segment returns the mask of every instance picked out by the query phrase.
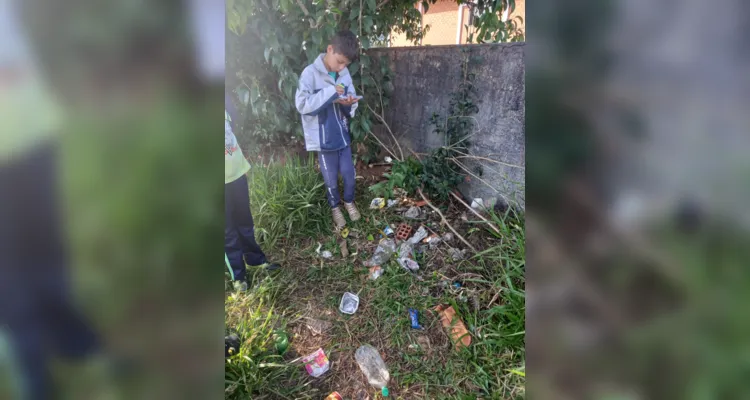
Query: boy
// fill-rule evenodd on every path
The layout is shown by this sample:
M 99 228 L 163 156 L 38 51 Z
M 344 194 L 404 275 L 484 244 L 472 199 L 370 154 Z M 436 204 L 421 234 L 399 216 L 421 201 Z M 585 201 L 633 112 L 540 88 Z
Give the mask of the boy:
M 254 231 L 254 223 L 249 204 L 249 190 L 246 175 L 250 168 L 250 164 L 244 157 L 233 132 L 232 119 L 235 114 L 230 97 L 226 93 L 225 98 L 225 251 L 226 261 L 232 275 L 235 290 L 247 291 L 246 270 L 245 260 L 251 266 L 266 265 L 266 270 L 274 270 L 280 268 L 278 264 L 269 264 L 265 255 L 255 240 Z
M 355 190 L 355 172 L 352 159 L 351 140 L 347 121 L 354 116 L 358 100 L 347 65 L 357 58 L 359 50 L 358 39 L 351 31 L 341 31 L 334 36 L 326 51 L 302 72 L 296 94 L 296 106 L 302 117 L 302 121 L 307 151 L 319 151 L 319 161 L 327 192 L 327 198 L 332 211 L 334 224 L 338 230 L 347 225 L 340 207 L 341 199 L 338 188 L 338 175 L 342 176 L 344 185 L 343 192 L 344 205 L 352 221 L 356 221 L 362 217 L 354 204 Z

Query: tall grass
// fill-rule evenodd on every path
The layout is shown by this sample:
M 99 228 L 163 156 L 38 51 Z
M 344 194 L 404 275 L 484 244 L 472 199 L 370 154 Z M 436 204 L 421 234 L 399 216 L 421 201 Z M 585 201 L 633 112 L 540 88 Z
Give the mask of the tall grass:
M 489 218 L 500 229 L 499 233 L 488 228 L 487 232 L 499 240 L 499 243 L 475 255 L 472 260 L 488 286 L 482 299 L 479 310 L 471 311 L 465 306 L 466 323 L 474 327 L 475 339 L 470 351 L 464 354 L 464 359 L 473 371 L 467 375 L 470 380 L 486 394 L 507 399 L 523 398 L 525 394 L 525 304 L 525 234 L 523 217 L 510 209 L 503 214 L 491 212 Z
M 273 332 L 286 329 L 285 321 L 275 309 L 274 300 L 280 288 L 279 284 L 273 281 L 269 276 L 265 278 L 253 290 L 240 294 L 231 294 L 225 300 L 225 310 L 227 331 L 238 334 L 242 343 L 238 354 L 226 361 L 225 368 L 225 399 L 243 399 L 284 398 L 301 392 L 304 388 L 296 387 L 278 387 L 278 382 L 285 381 L 300 374 L 299 366 L 285 361 L 275 352 Z
M 298 156 L 287 156 L 284 163 L 272 162 L 267 166 L 254 166 L 249 175 L 249 185 L 251 205 L 255 222 L 257 239 L 265 246 L 270 248 L 276 245 L 280 239 L 295 236 L 308 236 L 330 231 L 331 210 L 327 205 L 323 178 L 314 166 L 314 155 L 311 154 L 305 164 Z

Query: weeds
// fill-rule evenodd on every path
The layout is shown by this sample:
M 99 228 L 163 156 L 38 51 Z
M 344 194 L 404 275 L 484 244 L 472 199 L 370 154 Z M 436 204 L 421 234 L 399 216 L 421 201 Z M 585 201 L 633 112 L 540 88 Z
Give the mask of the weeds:
M 293 233 L 302 236 L 316 235 L 323 232 L 329 232 L 330 210 L 327 206 L 324 185 L 321 175 L 314 168 L 314 155 L 310 154 L 307 163 L 303 163 L 298 157 L 287 157 L 284 165 L 272 162 L 266 167 L 252 167 L 249 177 L 249 185 L 251 206 L 255 222 L 257 239 L 266 247 L 274 247 L 280 239 L 293 237 Z
M 482 251 L 468 260 L 453 262 L 447 254 L 447 244 L 422 254 L 421 281 L 391 260 L 384 266 L 385 274 L 375 282 L 366 279 L 368 271 L 359 263 L 373 252 L 384 219 L 399 219 L 380 210 L 362 209 L 363 220 L 350 225 L 349 247 L 358 256 L 322 262 L 315 252 L 316 242 L 335 253 L 337 240 L 325 223 L 327 208 L 322 189 L 313 197 L 320 179 L 314 169 L 290 160 L 284 166 L 272 165 L 266 170 L 255 169 L 251 186 L 254 209 L 258 209 L 257 226 L 265 230 L 266 245 L 284 236 L 296 245 L 284 247 L 283 269 L 276 276 L 255 276 L 256 290 L 227 300 L 227 326 L 239 332 L 245 341 L 241 353 L 227 362 L 226 398 L 322 398 L 332 391 L 337 390 L 346 398 L 355 398 L 363 390 L 373 396 L 353 357 L 354 349 L 367 342 L 379 349 L 391 373 L 390 391 L 395 399 L 445 399 L 488 398 L 518 399 L 524 397 L 525 333 L 524 218 L 510 210 L 503 214 L 489 213 L 488 218 L 500 229 L 497 233 L 486 225 L 467 223 L 458 226 Z M 472 334 L 472 345 L 457 352 L 440 322 L 429 310 L 440 304 L 452 304 Z M 318 380 L 309 378 L 295 358 L 309 354 L 320 347 L 324 349 L 332 363 L 331 370 Z M 310 198 L 289 201 L 282 207 L 270 208 L 263 196 L 288 197 L 291 182 L 300 182 L 299 191 L 309 193 Z M 344 316 L 337 311 L 339 299 L 345 290 L 360 295 L 360 308 L 354 316 Z M 285 329 L 290 339 L 290 353 L 281 358 L 273 350 L 273 332 L 278 329 Z M 314 336 L 302 321 L 309 317 L 331 322 L 330 332 Z M 412 329 L 408 319 L 408 308 L 418 309 L 423 330 Z M 271 218 L 282 218 L 284 222 L 273 225 Z M 284 211 L 299 208 L 300 212 L 294 214 Z M 452 282 L 462 282 L 459 289 Z

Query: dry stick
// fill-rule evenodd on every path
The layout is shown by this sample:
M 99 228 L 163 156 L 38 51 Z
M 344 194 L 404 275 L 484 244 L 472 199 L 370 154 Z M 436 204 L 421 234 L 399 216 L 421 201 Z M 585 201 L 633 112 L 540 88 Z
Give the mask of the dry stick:
M 472 251 L 477 252 L 476 248 L 469 243 L 464 237 L 460 235 L 457 231 L 448 221 L 441 211 L 430 202 L 425 196 L 420 188 L 417 188 L 418 192 L 427 205 L 431 207 L 434 211 L 438 213 L 442 220 L 461 241 L 469 247 Z
M 368 132 L 381 146 L 383 148 L 395 159 L 399 161 L 402 161 L 381 141 L 372 131 Z
M 465 153 L 455 150 L 453 150 L 457 153 L 462 155 L 454 158 L 461 159 L 465 158 L 469 159 L 473 159 L 477 160 L 486 161 L 502 165 L 514 168 L 525 169 L 525 166 L 516 165 L 484 157 L 474 155 Z
M 377 113 L 368 105 L 368 107 L 371 111 L 385 126 L 387 130 L 391 136 L 399 150 L 402 159 L 405 159 L 403 151 L 399 143 L 383 116 Z M 376 82 L 375 86 L 378 91 L 379 96 L 381 105 L 381 109 L 385 109 L 383 103 L 382 92 L 380 88 Z
M 452 196 L 462 204 L 469 210 L 478 217 L 488 224 L 489 227 L 493 229 L 496 233 L 501 234 L 500 230 L 490 221 L 475 210 L 458 196 L 453 192 L 450 192 L 451 196 Z
M 480 177 L 470 171 L 461 163 L 456 159 L 455 158 L 451 158 L 455 163 L 467 173 L 487 186 L 493 190 L 498 194 L 504 199 L 506 203 L 510 203 L 509 199 L 496 188 Z

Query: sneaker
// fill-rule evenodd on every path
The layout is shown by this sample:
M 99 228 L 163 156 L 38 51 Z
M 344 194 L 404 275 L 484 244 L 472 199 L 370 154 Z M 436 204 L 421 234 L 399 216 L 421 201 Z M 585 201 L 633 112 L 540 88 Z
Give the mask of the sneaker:
M 233 284 L 234 290 L 237 291 L 242 292 L 246 292 L 248 288 L 248 285 L 246 281 L 234 281 Z
M 337 229 L 343 228 L 346 224 L 346 221 L 340 207 L 336 207 L 332 209 L 333 220 L 335 225 Z
M 353 202 L 351 203 L 344 203 L 344 205 L 352 221 L 357 221 L 362 218 L 360 213 Z

